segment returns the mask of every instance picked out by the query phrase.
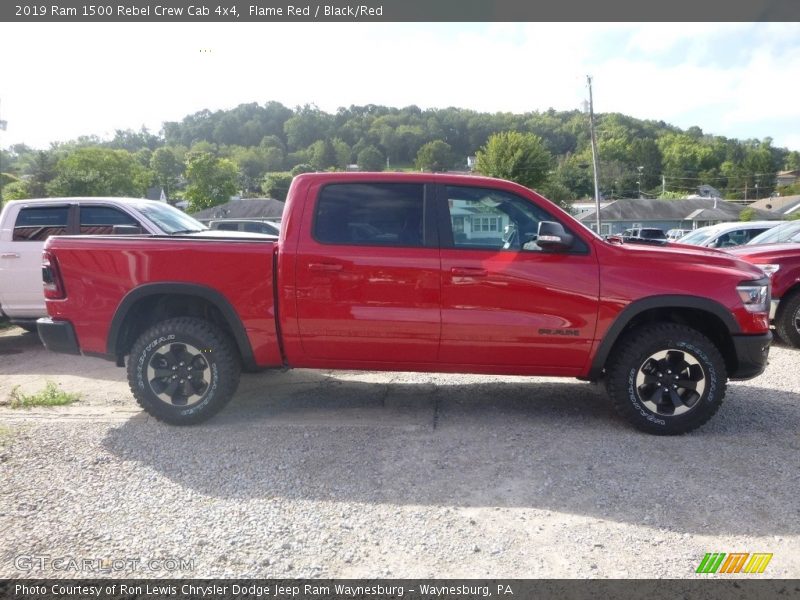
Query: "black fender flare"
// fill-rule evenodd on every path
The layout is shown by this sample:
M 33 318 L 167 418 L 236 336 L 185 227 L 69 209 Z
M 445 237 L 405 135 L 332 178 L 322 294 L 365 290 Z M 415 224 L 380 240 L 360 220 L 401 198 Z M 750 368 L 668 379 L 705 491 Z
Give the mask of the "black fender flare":
M 206 286 L 197 284 L 177 282 L 162 282 L 142 285 L 128 292 L 117 307 L 109 329 L 107 341 L 107 353 L 109 357 L 119 358 L 118 345 L 123 325 L 132 308 L 142 299 L 158 295 L 181 295 L 198 297 L 207 301 L 219 310 L 232 333 L 236 344 L 240 352 L 245 367 L 255 369 L 256 365 L 251 345 L 245 329 L 236 311 L 227 299 L 218 291 Z
M 725 306 L 714 300 L 708 298 L 686 295 L 661 295 L 648 297 L 631 302 L 619 313 L 600 343 L 594 357 L 587 379 L 596 380 L 601 376 L 608 356 L 619 337 L 633 319 L 644 312 L 657 308 L 693 309 L 705 311 L 719 318 L 732 336 L 740 332 L 740 327 L 733 315 Z

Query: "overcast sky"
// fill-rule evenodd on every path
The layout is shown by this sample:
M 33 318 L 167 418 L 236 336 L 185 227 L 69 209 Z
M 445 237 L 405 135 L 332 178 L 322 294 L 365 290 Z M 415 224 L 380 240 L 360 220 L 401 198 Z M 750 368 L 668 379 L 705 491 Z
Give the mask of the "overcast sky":
M 312 102 L 329 113 L 341 106 L 375 104 L 401 107 L 414 104 L 422 108 L 463 107 L 487 112 L 580 109 L 588 96 L 584 76 L 593 75 L 595 112 L 620 112 L 640 118 L 661 120 L 685 128 L 698 125 L 704 132 L 738 138 L 773 138 L 775 144 L 800 151 L 800 24 L 601 24 L 461 23 L 457 24 L 271 23 L 147 23 L 0 23 L 0 119 L 8 120 L 8 130 L 0 133 L 1 146 L 23 142 L 36 148 L 90 133 L 109 138 L 116 129 L 147 127 L 157 133 L 163 123 L 203 109 L 228 109 L 242 103 L 276 100 L 290 107 Z

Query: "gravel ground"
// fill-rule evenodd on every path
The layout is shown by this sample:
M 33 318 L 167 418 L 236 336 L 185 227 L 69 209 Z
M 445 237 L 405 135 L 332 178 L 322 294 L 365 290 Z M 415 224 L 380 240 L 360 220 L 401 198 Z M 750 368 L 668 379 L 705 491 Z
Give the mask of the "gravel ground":
M 123 370 L 101 360 L 46 353 L 34 336 L 12 329 L 0 332 L 0 402 L 19 384 L 27 393 L 41 389 L 47 379 L 82 395 L 81 402 L 68 407 L 19 411 L 0 406 L 0 577 L 87 577 L 98 573 L 49 560 L 67 557 L 105 562 L 102 576 L 267 577 L 690 577 L 706 552 L 773 552 L 765 577 L 800 578 L 800 394 L 799 351 L 776 344 L 767 373 L 754 380 L 730 385 L 725 405 L 705 428 L 681 438 L 659 438 L 636 432 L 614 416 L 601 386 L 560 379 L 306 371 L 245 375 L 235 400 L 210 423 L 186 429 L 162 425 L 139 411 L 128 390 Z

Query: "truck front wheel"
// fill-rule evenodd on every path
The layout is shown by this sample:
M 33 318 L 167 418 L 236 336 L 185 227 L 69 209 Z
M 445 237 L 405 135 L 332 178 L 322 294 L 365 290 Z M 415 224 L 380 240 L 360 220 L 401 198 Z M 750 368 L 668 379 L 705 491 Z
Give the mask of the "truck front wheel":
M 724 360 L 715 345 L 701 333 L 687 326 L 668 323 L 641 326 L 630 331 L 618 342 L 607 366 L 607 388 L 616 411 L 638 429 L 658 435 L 674 435 L 686 433 L 703 425 L 716 413 L 722 402 L 726 391 L 727 375 Z
M 146 412 L 157 419 L 175 425 L 195 424 L 206 420 L 222 409 L 236 391 L 240 374 L 240 362 L 229 337 L 213 323 L 199 319 L 182 317 L 163 321 L 146 330 L 132 346 L 127 368 L 129 385 L 137 401 Z

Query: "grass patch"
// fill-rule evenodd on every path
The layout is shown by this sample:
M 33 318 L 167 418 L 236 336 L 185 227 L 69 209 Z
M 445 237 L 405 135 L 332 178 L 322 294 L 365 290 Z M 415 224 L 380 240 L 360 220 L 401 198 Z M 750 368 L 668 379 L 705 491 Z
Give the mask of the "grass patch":
M 0 448 L 5 447 L 12 439 L 14 435 L 15 431 L 10 427 L 4 424 L 0 424 Z
M 17 385 L 11 390 L 10 397 L 10 408 L 26 408 L 42 406 L 58 406 L 67 405 L 76 402 L 80 399 L 80 394 L 76 393 L 69 393 L 62 390 L 51 380 L 46 383 L 45 389 L 37 393 L 29 395 L 21 393 Z

